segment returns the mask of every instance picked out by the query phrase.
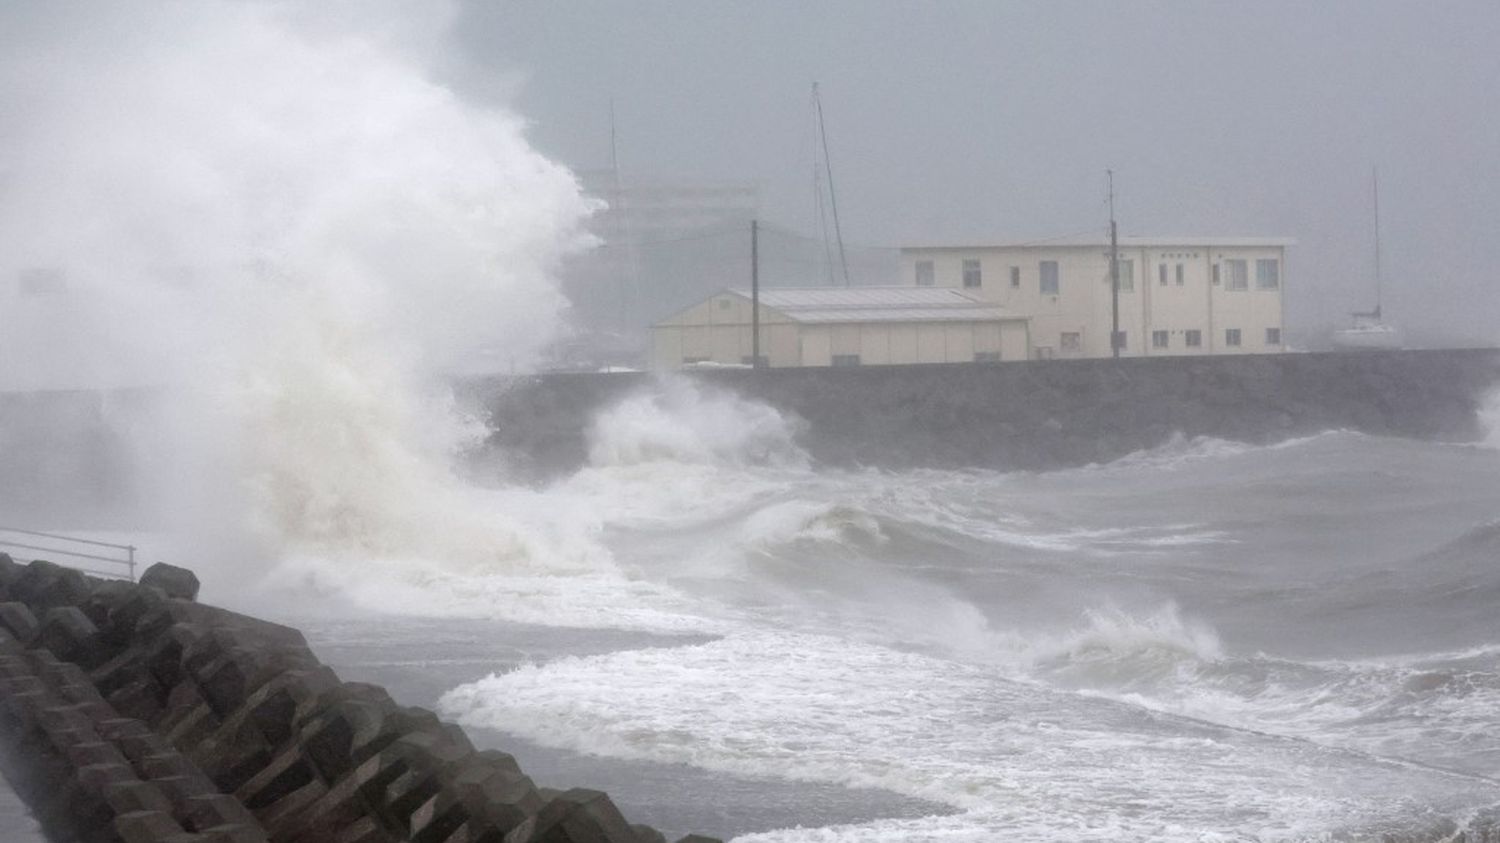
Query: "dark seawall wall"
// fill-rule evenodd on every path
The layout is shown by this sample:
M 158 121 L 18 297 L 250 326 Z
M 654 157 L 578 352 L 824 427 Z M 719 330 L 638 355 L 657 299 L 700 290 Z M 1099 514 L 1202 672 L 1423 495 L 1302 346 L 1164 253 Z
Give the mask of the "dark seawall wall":
M 1471 349 L 1318 354 L 1032 362 L 1003 364 L 765 370 L 710 370 L 681 375 L 792 412 L 807 423 L 802 443 L 818 461 L 846 465 L 1046 469 L 1108 460 L 1157 445 L 1174 434 L 1263 442 L 1329 429 L 1344 428 L 1380 435 L 1466 440 L 1482 435 L 1479 414 L 1486 394 L 1500 377 L 1500 350 Z M 588 427 L 597 411 L 636 392 L 653 388 L 655 377 L 648 374 L 561 374 L 467 383 L 466 397 L 487 409 L 493 431 L 490 444 L 505 453 L 514 470 L 537 479 L 574 469 L 586 462 Z

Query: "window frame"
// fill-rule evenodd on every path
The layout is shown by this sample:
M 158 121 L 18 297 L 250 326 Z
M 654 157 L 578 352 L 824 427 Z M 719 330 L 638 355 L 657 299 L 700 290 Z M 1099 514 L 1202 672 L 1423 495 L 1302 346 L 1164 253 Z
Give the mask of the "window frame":
M 1242 347 L 1242 333 L 1240 328 L 1225 328 L 1225 347 Z
M 1280 289 L 1280 260 L 1273 258 L 1256 258 L 1255 262 L 1256 272 L 1255 289 L 1260 290 L 1275 290 Z M 1269 283 L 1264 276 L 1262 271 L 1269 266 Z
M 978 258 L 965 258 L 962 262 L 962 286 L 966 289 L 975 289 L 982 288 L 982 261 Z
M 918 260 L 914 262 L 914 281 L 916 286 L 921 287 L 931 287 L 936 286 L 935 260 Z
M 1224 289 L 1227 291 L 1238 292 L 1250 290 L 1248 260 L 1243 258 L 1229 258 L 1222 261 L 1227 266 L 1224 276 Z M 1239 273 L 1233 272 L 1236 268 L 1241 269 Z
M 1057 260 L 1043 260 L 1038 262 L 1039 270 L 1039 291 L 1041 295 L 1060 295 L 1060 266 Z M 1051 267 L 1050 290 L 1048 288 L 1048 267 Z

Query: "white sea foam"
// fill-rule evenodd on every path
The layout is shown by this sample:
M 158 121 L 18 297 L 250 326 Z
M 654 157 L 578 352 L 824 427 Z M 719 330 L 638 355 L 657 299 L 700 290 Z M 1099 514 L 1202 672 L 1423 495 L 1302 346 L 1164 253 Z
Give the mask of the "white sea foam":
M 807 455 L 794 443 L 801 423 L 766 404 L 746 400 L 731 392 L 707 386 L 676 376 L 660 376 L 653 387 L 598 413 L 589 433 L 590 463 L 595 466 L 616 466 L 655 462 L 745 465 L 807 465 Z
M 1028 839 L 1201 839 L 1204 832 L 1287 838 L 1383 819 L 1395 822 L 1418 804 L 1468 805 L 1491 797 L 1487 784 L 1440 774 L 1414 774 L 1409 770 L 1304 744 L 1139 714 L 1139 709 L 1002 680 L 985 668 L 823 636 L 755 630 L 698 646 L 567 659 L 480 680 L 446 693 L 440 707 L 463 723 L 508 731 L 549 745 L 615 756 L 696 765 L 710 770 L 883 788 L 953 806 L 963 815 L 816 831 L 787 831 L 752 840 L 874 840 L 899 828 L 910 839 L 978 839 L 984 835 L 1019 834 Z

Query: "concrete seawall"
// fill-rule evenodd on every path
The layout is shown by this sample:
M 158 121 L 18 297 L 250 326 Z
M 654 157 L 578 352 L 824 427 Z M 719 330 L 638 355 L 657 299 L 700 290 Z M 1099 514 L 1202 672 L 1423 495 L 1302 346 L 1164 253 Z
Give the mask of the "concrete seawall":
M 196 603 L 197 579 L 185 569 L 154 565 L 138 584 L 96 579 L 46 562 L 18 565 L 0 553 L 0 765 L 51 841 L 119 841 L 123 843 L 395 843 L 665 843 L 660 832 L 625 821 L 606 794 L 581 788 L 560 792 L 536 787 L 504 751 L 476 751 L 462 730 L 424 709 L 398 706 L 380 686 L 343 682 L 314 656 L 297 630 Z M 710 843 L 710 838 L 689 835 L 684 843 Z
M 1470 440 L 1482 435 L 1479 413 L 1488 390 L 1500 379 L 1500 350 L 1476 349 L 1361 353 L 1031 362 L 1006 364 L 810 369 L 696 371 L 679 376 L 770 404 L 807 422 L 802 442 L 814 458 L 832 464 L 889 467 L 978 467 L 1037 470 L 1105 461 L 1160 444 L 1174 434 L 1263 442 L 1340 427 L 1378 435 Z M 573 470 L 586 462 L 588 427 L 597 411 L 629 395 L 651 389 L 656 379 L 650 374 L 561 374 L 468 383 L 465 396 L 489 412 L 492 446 L 504 453 L 515 471 L 535 479 Z

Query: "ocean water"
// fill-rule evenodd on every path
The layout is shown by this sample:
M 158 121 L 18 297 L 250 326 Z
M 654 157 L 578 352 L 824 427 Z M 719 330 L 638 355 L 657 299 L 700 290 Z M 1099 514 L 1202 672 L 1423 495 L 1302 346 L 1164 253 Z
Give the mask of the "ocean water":
M 351 560 L 311 555 L 287 560 L 265 588 L 241 599 L 306 625 L 316 648 L 348 675 L 384 681 L 407 702 L 433 705 L 492 745 L 510 747 L 544 783 L 607 786 L 637 820 L 753 841 L 976 840 L 1442 840 L 1494 831 L 1500 799 L 1500 619 L 1500 452 L 1489 447 L 1390 439 L 1337 430 L 1267 446 L 1182 437 L 1111 463 L 1047 472 L 853 470 L 820 466 L 797 447 L 797 421 L 729 396 L 669 381 L 596 419 L 591 464 L 544 487 L 470 489 L 478 508 L 491 507 L 510 532 L 505 553 L 490 559 Z
M 532 149 L 521 115 L 472 102 L 443 83 L 451 3 L 290 4 L 215 0 L 173 5 L 137 1 L 94 8 L 88 28 L 10 12 L 17 52 L 0 66 L 8 171 L 0 212 L 0 276 L 41 267 L 66 279 L 68 296 L 18 299 L 5 324 L 0 389 L 159 387 L 164 407 L 106 417 L 134 509 L 115 521 L 150 560 L 198 568 L 207 600 L 296 622 L 347 678 L 378 678 L 405 702 L 435 706 L 489 744 L 511 748 L 545 784 L 606 786 L 636 820 L 752 841 L 1233 840 L 1477 839 L 1500 803 L 1500 620 L 1500 450 L 1329 432 L 1265 447 L 1179 438 L 1109 464 L 1038 473 L 824 467 L 799 447 L 800 423 L 762 405 L 667 380 L 594 418 L 587 466 L 539 487 L 509 484 L 502 453 L 455 470 L 448 459 L 484 433 L 429 384 L 457 371 L 525 370 L 563 330 L 568 303 L 554 280 L 563 260 L 593 244 L 584 223 L 597 207 L 569 172 Z M 78 513 L 53 513 L 42 529 L 99 529 Z M 57 429 L 58 465 L 89 463 Z

